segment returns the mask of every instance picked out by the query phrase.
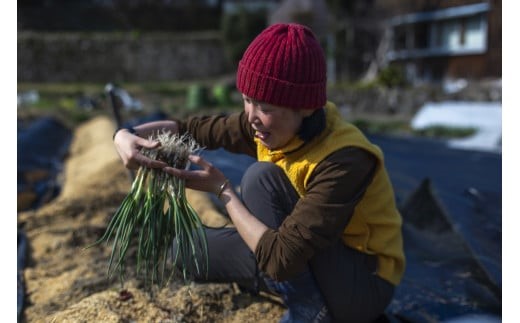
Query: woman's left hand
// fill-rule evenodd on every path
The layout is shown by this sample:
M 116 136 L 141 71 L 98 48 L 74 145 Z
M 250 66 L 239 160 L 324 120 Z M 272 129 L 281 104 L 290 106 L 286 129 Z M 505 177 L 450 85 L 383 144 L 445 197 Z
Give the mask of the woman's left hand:
M 221 171 L 203 158 L 197 155 L 190 155 L 188 160 L 202 168 L 198 170 L 184 170 L 168 167 L 163 168 L 164 171 L 172 175 L 185 180 L 186 188 L 218 194 L 222 185 L 224 184 L 227 179 Z

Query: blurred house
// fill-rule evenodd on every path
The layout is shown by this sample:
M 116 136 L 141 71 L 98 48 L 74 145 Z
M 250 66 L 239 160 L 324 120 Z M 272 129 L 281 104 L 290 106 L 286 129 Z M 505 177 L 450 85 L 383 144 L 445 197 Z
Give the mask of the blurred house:
M 348 6 L 343 6 L 344 12 L 337 14 L 336 33 L 338 74 L 344 79 L 353 79 L 364 78 L 368 80 L 374 79 L 380 71 L 390 65 L 400 67 L 410 81 L 438 81 L 463 78 L 468 79 L 501 78 L 502 35 L 501 0 L 452 0 L 448 1 L 434 0 L 367 0 L 365 1 L 350 1 Z
M 502 61 L 501 38 L 502 38 L 501 1 L 497 0 L 481 1 L 462 0 L 444 1 L 418 0 L 419 1 L 398 0 L 396 1 L 375 1 L 372 6 L 372 14 L 379 13 L 378 19 L 385 23 L 379 25 L 380 30 L 378 47 L 366 77 L 373 77 L 376 71 L 389 65 L 400 66 L 410 81 L 439 81 L 449 79 L 464 79 L 475 80 L 489 78 L 493 79 L 501 78 Z
M 448 78 L 454 79 L 459 78 L 471 79 L 494 78 L 501 78 L 501 1 L 427 1 L 415 1 L 428 10 L 415 11 L 411 8 L 410 12 L 395 15 L 389 18 L 388 25 L 391 36 L 391 46 L 386 55 L 389 62 L 403 66 L 409 79 L 417 79 L 436 80 Z M 437 5 L 429 5 L 433 2 Z

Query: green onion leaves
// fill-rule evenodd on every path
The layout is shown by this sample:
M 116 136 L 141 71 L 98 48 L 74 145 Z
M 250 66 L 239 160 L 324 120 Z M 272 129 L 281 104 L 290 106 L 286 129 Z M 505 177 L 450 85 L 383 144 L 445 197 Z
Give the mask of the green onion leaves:
M 208 264 L 207 243 L 204 228 L 196 212 L 187 200 L 184 180 L 168 174 L 160 169 L 154 169 L 140 166 L 130 190 L 109 222 L 104 235 L 89 247 L 113 240 L 107 275 L 111 277 L 117 270 L 122 285 L 127 263 L 127 253 L 131 245 L 137 246 L 136 272 L 148 283 L 162 285 L 170 279 L 178 268 L 186 282 L 194 277 L 202 277 L 207 274 Z M 173 167 L 186 170 L 189 166 L 188 155 L 200 152 L 201 147 L 187 134 L 181 136 L 167 132 L 161 132 L 149 138 L 161 142 L 157 149 L 142 149 L 141 153 L 150 158 L 163 161 Z

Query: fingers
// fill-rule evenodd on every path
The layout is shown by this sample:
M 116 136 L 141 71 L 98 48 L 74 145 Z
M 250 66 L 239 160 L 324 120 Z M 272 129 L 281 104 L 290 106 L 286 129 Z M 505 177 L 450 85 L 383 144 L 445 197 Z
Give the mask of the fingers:
M 189 160 L 193 163 L 207 170 L 214 167 L 213 166 L 210 162 L 209 162 L 205 160 L 205 159 L 198 155 L 189 155 Z
M 157 141 L 153 141 L 143 138 L 135 136 L 138 138 L 135 143 L 142 147 L 150 149 L 152 149 L 156 148 L 160 146 L 160 143 Z
M 177 177 L 183 179 L 188 180 L 199 179 L 202 175 L 200 171 L 187 170 L 183 169 L 176 168 L 169 166 L 167 166 L 163 168 L 163 172 L 164 171 L 169 174 Z
M 186 170 L 178 169 L 170 167 L 166 167 L 162 169 L 167 173 L 178 178 L 185 180 L 186 188 L 188 188 L 202 191 L 213 192 L 215 191 L 215 185 L 211 179 L 209 173 L 203 170 Z
M 153 141 L 136 136 L 132 135 L 134 139 L 133 147 L 131 155 L 128 158 L 128 163 L 127 167 L 130 166 L 137 169 L 140 165 L 149 168 L 163 168 L 167 166 L 167 163 L 157 160 L 149 158 L 144 155 L 140 152 L 140 148 L 154 149 L 160 146 L 160 143 L 157 141 Z
M 189 160 L 194 164 L 201 167 L 203 169 L 191 170 L 187 170 L 168 167 L 164 167 L 162 170 L 169 174 L 185 180 L 186 186 L 187 188 L 214 193 L 219 191 L 220 187 L 227 177 L 217 168 L 203 158 L 197 155 L 190 155 Z
M 136 169 L 141 166 L 149 168 L 163 168 L 169 165 L 165 162 L 149 158 L 144 155 L 138 150 L 134 149 L 127 157 L 121 158 L 126 168 L 132 169 Z
M 179 178 L 187 180 L 199 180 L 204 178 L 208 176 L 210 172 L 208 170 L 214 169 L 213 165 L 202 158 L 202 157 L 194 155 L 190 155 L 189 160 L 193 163 L 203 168 L 203 170 L 190 170 L 180 169 L 169 166 L 163 168 L 164 171 Z
M 137 155 L 136 155 L 134 159 L 139 165 L 144 166 L 148 168 L 164 168 L 168 166 L 168 164 L 162 161 L 151 159 L 141 154 Z
M 190 179 L 192 176 L 193 178 L 193 171 L 185 170 L 180 169 L 168 166 L 166 167 L 164 167 L 163 170 L 164 171 L 169 174 L 182 179 Z

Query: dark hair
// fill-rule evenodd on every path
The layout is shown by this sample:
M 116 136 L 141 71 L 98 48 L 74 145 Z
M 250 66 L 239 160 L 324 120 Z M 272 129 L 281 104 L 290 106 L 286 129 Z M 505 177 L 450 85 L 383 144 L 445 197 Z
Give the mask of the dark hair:
M 325 128 L 326 124 L 325 109 L 321 108 L 314 111 L 310 116 L 306 117 L 302 120 L 302 124 L 298 133 L 298 137 L 305 142 L 309 141 L 321 133 Z

